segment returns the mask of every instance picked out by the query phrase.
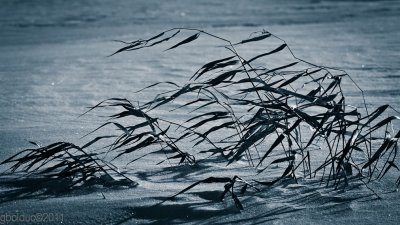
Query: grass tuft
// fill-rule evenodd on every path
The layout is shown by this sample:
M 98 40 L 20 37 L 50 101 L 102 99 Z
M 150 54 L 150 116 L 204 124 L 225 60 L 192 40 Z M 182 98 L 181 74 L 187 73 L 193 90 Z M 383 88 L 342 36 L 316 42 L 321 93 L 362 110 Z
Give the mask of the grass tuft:
M 97 136 L 81 147 L 68 143 L 56 143 L 48 146 L 25 150 L 2 162 L 12 164 L 11 171 L 21 169 L 26 172 L 37 173 L 58 177 L 72 177 L 77 183 L 86 181 L 101 174 L 120 173 L 109 163 L 114 159 L 133 157 L 129 164 L 139 159 L 132 156 L 140 150 L 149 154 L 155 147 L 165 151 L 167 161 L 173 161 L 195 165 L 197 153 L 204 153 L 220 155 L 228 165 L 240 160 L 246 160 L 249 166 L 257 168 L 263 179 L 255 179 L 253 184 L 246 182 L 240 178 L 212 177 L 196 182 L 174 196 L 178 196 L 203 183 L 224 183 L 224 196 L 229 192 L 239 210 L 243 207 L 233 189 L 235 183 L 239 181 L 245 185 L 240 189 L 243 194 L 249 185 L 257 190 L 256 185 L 272 185 L 285 178 L 318 177 L 327 184 L 338 188 L 347 186 L 351 176 L 358 176 L 367 181 L 382 179 L 391 170 L 399 171 L 397 154 L 400 131 L 396 132 L 392 127 L 398 116 L 384 117 L 390 108 L 389 104 L 381 106 L 370 113 L 362 91 L 346 72 L 342 70 L 313 64 L 295 56 L 286 42 L 277 36 L 266 31 L 254 33 L 249 37 L 234 44 L 229 40 L 198 29 L 174 28 L 149 38 L 128 42 L 120 42 L 125 45 L 111 55 L 140 50 L 165 44 L 184 34 L 184 39 L 166 50 L 191 47 L 188 43 L 195 41 L 202 37 L 207 37 L 224 43 L 225 56 L 205 63 L 197 71 L 190 75 L 186 84 L 182 85 L 170 81 L 156 83 L 140 90 L 144 91 L 165 83 L 173 88 L 160 94 L 150 101 L 134 104 L 127 99 L 115 98 L 105 100 L 90 108 L 83 115 L 99 108 L 118 108 L 119 112 L 108 117 L 111 119 L 89 134 L 109 125 L 117 127 L 121 135 Z M 363 97 L 360 108 L 348 104 L 342 87 L 344 81 L 353 83 Z M 248 45 L 256 45 L 258 49 L 264 49 L 262 42 L 279 43 L 271 50 L 267 50 L 263 53 L 245 57 L 239 53 L 238 49 Z M 179 112 L 190 117 L 178 121 L 174 121 L 156 113 L 161 108 Z M 86 149 L 103 139 L 114 140 L 107 146 L 108 152 L 86 153 Z M 282 165 L 280 177 L 270 177 L 265 172 L 270 167 L 277 164 Z M 133 124 L 124 125 L 118 121 L 127 118 L 133 118 Z M 108 161 L 100 160 L 99 157 L 112 153 L 113 158 Z M 186 146 L 192 144 L 190 151 L 184 151 L 181 146 Z M 268 66 L 275 58 L 278 64 L 273 66 Z M 291 57 L 282 57 L 283 53 Z

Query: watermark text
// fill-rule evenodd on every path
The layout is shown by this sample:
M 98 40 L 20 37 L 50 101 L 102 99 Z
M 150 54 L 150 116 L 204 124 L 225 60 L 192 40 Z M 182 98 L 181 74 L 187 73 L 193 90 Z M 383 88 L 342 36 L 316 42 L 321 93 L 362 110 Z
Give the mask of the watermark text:
M 39 223 L 51 223 L 55 222 L 62 223 L 64 219 L 64 218 L 63 214 L 59 213 L 34 213 L 30 214 L 24 213 L 1 213 L 0 211 L 0 224 L 7 224 L 26 223 L 30 223 L 34 222 Z

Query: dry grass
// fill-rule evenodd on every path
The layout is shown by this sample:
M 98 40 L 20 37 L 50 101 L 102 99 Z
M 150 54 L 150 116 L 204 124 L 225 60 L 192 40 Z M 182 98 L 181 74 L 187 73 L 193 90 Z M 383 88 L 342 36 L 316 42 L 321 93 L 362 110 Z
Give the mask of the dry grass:
M 182 85 L 171 82 L 159 82 L 140 91 L 160 85 L 168 85 L 174 88 L 159 94 L 152 100 L 142 103 L 133 103 L 127 99 L 113 98 L 101 102 L 83 114 L 102 108 L 118 108 L 119 112 L 110 116 L 110 120 L 99 127 L 116 126 L 122 133 L 118 136 L 96 136 L 89 142 L 81 147 L 66 143 L 56 143 L 48 146 L 24 150 L 1 163 L 12 164 L 11 171 L 22 170 L 26 172 L 56 177 L 70 177 L 76 180 L 72 185 L 106 174 L 111 177 L 115 174 L 122 175 L 110 162 L 123 156 L 128 158 L 135 152 L 148 149 L 147 155 L 155 148 L 165 151 L 166 159 L 181 163 L 196 164 L 196 156 L 191 152 L 216 154 L 225 159 L 228 165 L 239 160 L 247 160 L 249 166 L 257 168 L 259 173 L 265 173 L 263 180 L 255 180 L 250 183 L 236 176 L 232 178 L 222 177 L 212 177 L 195 183 L 177 194 L 181 194 L 201 183 L 225 183 L 224 195 L 229 192 L 238 208 L 243 208 L 235 193 L 234 186 L 237 182 L 242 183 L 240 190 L 243 194 L 249 185 L 257 190 L 256 185 L 272 185 L 285 178 L 310 177 L 319 177 L 328 185 L 332 185 L 338 188 L 347 186 L 351 177 L 357 177 L 364 182 L 382 178 L 392 169 L 399 170 L 397 153 L 400 134 L 393 129 L 393 122 L 400 118 L 396 116 L 384 117 L 390 106 L 385 104 L 374 110 L 369 109 L 363 96 L 362 107 L 353 106 L 348 104 L 341 85 L 344 80 L 353 82 L 350 76 L 343 70 L 316 65 L 296 57 L 285 41 L 266 31 L 253 33 L 249 38 L 236 43 L 201 30 L 181 28 L 174 28 L 147 39 L 142 39 L 131 42 L 121 42 L 126 45 L 111 55 L 129 51 L 137 51 L 174 41 L 183 34 L 187 36 L 164 51 L 172 51 L 176 48 L 191 48 L 187 44 L 205 36 L 224 42 L 225 46 L 216 46 L 226 51 L 226 56 L 206 63 L 192 75 L 186 84 Z M 236 48 L 246 45 L 255 45 L 263 50 L 263 43 L 271 40 L 281 43 L 264 53 L 244 58 Z M 190 117 L 181 121 L 173 121 L 153 112 L 162 107 L 173 107 L 171 111 L 179 110 Z M 106 152 L 85 153 L 94 144 L 103 139 L 111 140 Z M 285 165 L 279 177 L 269 177 L 265 171 L 273 164 Z M 291 55 L 290 61 L 280 60 L 281 65 L 269 67 L 269 60 L 274 57 L 278 57 L 283 53 Z M 129 117 L 134 119 L 134 124 L 124 125 L 118 121 Z M 179 147 L 193 142 L 190 153 Z M 106 161 L 99 159 L 109 154 L 114 157 Z M 179 98 L 183 102 L 177 106 L 174 101 Z M 140 158 L 133 158 L 129 163 L 133 163 Z M 354 83 L 362 96 L 362 90 Z M 315 160 L 322 155 L 324 160 Z M 395 182 L 400 185 L 400 178 Z

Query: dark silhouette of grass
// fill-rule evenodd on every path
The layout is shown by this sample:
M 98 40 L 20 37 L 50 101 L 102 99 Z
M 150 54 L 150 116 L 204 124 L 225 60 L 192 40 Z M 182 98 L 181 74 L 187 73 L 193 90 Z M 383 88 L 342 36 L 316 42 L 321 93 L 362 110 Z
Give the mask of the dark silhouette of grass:
M 153 99 L 144 103 L 132 102 L 128 99 L 116 98 L 107 99 L 92 107 L 82 115 L 101 108 L 119 108 L 119 112 L 110 116 L 110 120 L 88 135 L 103 127 L 115 125 L 122 133 L 118 136 L 97 136 L 81 147 L 66 143 L 58 143 L 35 149 L 29 149 L 15 155 L 1 164 L 10 163 L 12 171 L 22 170 L 30 173 L 43 174 L 54 177 L 71 177 L 77 180 L 72 186 L 103 174 L 113 177 L 114 174 L 123 175 L 111 165 L 111 161 L 123 157 L 127 157 L 140 150 L 149 149 L 151 154 L 155 147 L 165 152 L 167 161 L 175 161 L 192 165 L 196 164 L 196 158 L 193 152 L 216 154 L 226 160 L 227 165 L 243 159 L 247 160 L 250 167 L 256 167 L 261 174 L 275 164 L 283 165 L 280 177 L 268 177 L 267 173 L 262 180 L 246 181 L 238 177 L 211 177 L 197 182 L 175 195 L 179 195 L 203 183 L 224 183 L 224 195 L 229 192 L 237 207 L 243 208 L 235 193 L 234 186 L 237 181 L 244 183 L 240 191 L 245 193 L 247 186 L 263 185 L 270 186 L 283 179 L 301 176 L 310 178 L 318 176 L 328 185 L 332 185 L 337 188 L 346 186 L 352 176 L 358 176 L 366 182 L 384 177 L 388 171 L 394 169 L 399 170 L 397 163 L 398 140 L 400 136 L 392 127 L 393 121 L 400 118 L 396 116 L 383 117 L 391 106 L 384 105 L 372 110 L 368 108 L 362 90 L 345 71 L 329 67 L 316 65 L 296 57 L 285 41 L 267 31 L 255 32 L 248 38 L 236 43 L 199 29 L 174 28 L 147 39 L 142 39 L 131 42 L 122 42 L 124 46 L 111 55 L 141 50 L 174 41 L 183 34 L 188 36 L 165 50 L 172 54 L 175 48 L 190 48 L 189 44 L 206 35 L 223 44 L 222 48 L 227 53 L 225 57 L 207 62 L 191 76 L 187 83 L 182 86 L 171 81 L 155 83 L 139 91 L 161 85 L 168 85 L 172 87 L 169 91 L 160 93 Z M 152 115 L 156 109 L 173 106 L 173 102 L 178 98 L 187 100 L 171 110 L 183 110 L 196 114 L 181 121 L 172 121 L 160 115 Z M 345 79 L 353 83 L 363 97 L 362 107 L 358 108 L 348 104 L 341 85 Z M 276 46 L 260 54 L 244 58 L 237 49 L 240 45 L 256 44 L 259 49 L 263 49 L 261 42 L 272 40 L 281 42 Z M 112 139 L 107 151 L 87 154 L 86 150 L 102 139 Z M 289 54 L 292 60 L 273 67 L 268 66 L 268 59 L 283 53 Z M 117 121 L 123 118 L 134 118 L 134 124 L 124 125 Z M 193 151 L 186 151 L 180 148 L 185 143 L 193 143 Z M 321 162 L 314 160 L 314 152 L 325 155 L 325 160 Z M 100 161 L 99 157 L 110 153 L 114 157 L 108 161 Z M 133 158 L 129 163 L 133 163 L 140 158 Z M 399 186 L 400 177 L 396 182 Z

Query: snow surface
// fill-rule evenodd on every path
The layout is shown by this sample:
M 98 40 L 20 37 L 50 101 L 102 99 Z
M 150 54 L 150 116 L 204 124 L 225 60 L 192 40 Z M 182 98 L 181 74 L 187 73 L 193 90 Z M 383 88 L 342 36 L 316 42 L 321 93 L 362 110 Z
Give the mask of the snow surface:
M 165 1 L 60 1 L 22 1 L 2 0 L 0 10 L 0 159 L 4 159 L 21 150 L 31 146 L 27 141 L 34 141 L 43 145 L 58 141 L 69 141 L 81 145 L 89 139 L 79 139 L 105 121 L 93 114 L 77 118 L 80 114 L 103 99 L 114 97 L 123 97 L 139 100 L 149 98 L 144 94 L 132 94 L 139 89 L 158 81 L 172 80 L 183 84 L 195 70 L 211 57 L 204 52 L 212 43 L 204 42 L 178 51 L 174 54 L 164 53 L 159 49 L 152 49 L 148 51 L 123 53 L 112 57 L 106 57 L 122 45 L 111 40 L 134 40 L 138 38 L 153 36 L 163 30 L 175 27 L 187 27 L 198 28 L 238 42 L 253 32 L 265 29 L 286 40 L 297 56 L 317 64 L 345 69 L 362 88 L 372 108 L 387 103 L 399 110 L 400 46 L 400 1 L 263 1 L 259 0 L 241 1 L 185 1 L 181 0 Z M 205 160 L 197 169 L 186 166 L 155 165 L 164 155 L 140 159 L 130 171 L 130 175 L 140 184 L 134 188 L 98 188 L 76 191 L 67 194 L 47 196 L 23 193 L 10 194 L 7 188 L 13 184 L 8 177 L 2 178 L 3 190 L 1 195 L 0 216 L 6 213 L 16 213 L 30 215 L 37 213 L 63 213 L 63 224 L 129 224 L 138 223 L 161 224 L 344 224 L 398 224 L 399 219 L 400 199 L 393 180 L 398 177 L 392 174 L 389 179 L 369 184 L 383 199 L 378 200 L 366 186 L 360 185 L 341 193 L 320 185 L 314 180 L 300 180 L 298 184 L 288 183 L 269 188 L 260 193 L 250 192 L 240 198 L 245 208 L 241 213 L 236 209 L 231 198 L 219 203 L 218 198 L 223 185 L 201 185 L 171 201 L 162 202 L 167 197 L 173 195 L 192 183 L 210 176 L 249 176 L 255 172 L 244 164 L 238 163 L 227 168 L 213 158 Z M 349 83 L 344 91 L 355 104 L 361 101 L 360 93 Z M 179 112 L 170 116 L 179 119 Z M 212 59 L 218 56 L 218 51 L 214 51 Z M 34 189 L 35 181 L 30 184 Z M 122 161 L 119 166 L 125 167 Z

